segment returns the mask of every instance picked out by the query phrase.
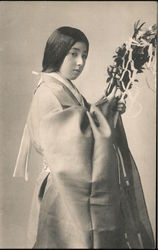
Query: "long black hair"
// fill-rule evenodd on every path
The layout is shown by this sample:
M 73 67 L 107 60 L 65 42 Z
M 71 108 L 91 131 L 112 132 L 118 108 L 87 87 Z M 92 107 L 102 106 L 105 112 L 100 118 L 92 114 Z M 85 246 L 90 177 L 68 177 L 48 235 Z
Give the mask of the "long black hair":
M 43 69 L 42 68 L 42 72 L 48 71 L 46 72 L 54 72 L 58 71 L 65 57 L 73 45 L 77 42 L 83 42 L 86 44 L 87 48 L 87 52 L 88 54 L 89 47 L 89 43 L 87 38 L 83 32 L 78 29 L 71 27 L 67 26 L 63 26 L 55 30 L 50 36 L 47 41 L 45 49 L 44 54 L 42 65 Z

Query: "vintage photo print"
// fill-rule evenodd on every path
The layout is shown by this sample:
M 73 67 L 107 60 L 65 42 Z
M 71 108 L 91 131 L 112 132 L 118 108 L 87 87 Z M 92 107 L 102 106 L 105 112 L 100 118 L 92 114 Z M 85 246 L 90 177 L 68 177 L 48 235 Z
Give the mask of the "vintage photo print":
M 156 112 L 157 34 L 157 1 L 0 1 L 0 8 L 0 140 L 1 144 L 0 161 L 0 248 L 84 248 L 123 249 L 154 249 L 157 243 L 156 230 Z

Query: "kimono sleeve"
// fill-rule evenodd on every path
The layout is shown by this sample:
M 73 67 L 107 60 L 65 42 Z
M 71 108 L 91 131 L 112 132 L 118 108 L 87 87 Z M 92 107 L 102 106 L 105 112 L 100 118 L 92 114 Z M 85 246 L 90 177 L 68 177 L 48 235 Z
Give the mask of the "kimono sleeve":
M 53 115 L 53 114 L 62 110 L 62 107 L 59 101 L 55 95 L 55 94 L 52 93 L 51 89 L 46 86 L 44 84 L 40 86 L 35 93 L 31 106 L 28 117 L 27 122 L 28 127 L 31 140 L 38 153 L 42 154 L 43 150 L 43 148 L 41 144 L 40 139 L 39 133 L 40 123 L 43 118 L 49 114 Z
M 39 120 L 41 120 L 43 116 L 50 112 L 55 112 L 60 111 L 62 110 L 62 106 L 59 101 L 57 97 L 55 95 L 49 88 L 45 86 L 41 86 L 37 92 L 36 91 L 37 96 L 38 108 L 38 112 Z
M 13 176 L 14 177 L 24 177 L 27 182 L 28 178 L 28 170 L 29 160 L 31 149 L 33 143 L 37 151 L 41 153 L 42 149 L 39 138 L 39 128 L 40 120 L 46 115 L 50 112 L 56 112 L 63 109 L 55 95 L 52 94 L 50 90 L 46 87 L 42 86 L 40 86 L 36 92 L 33 98 L 26 123 L 24 127 L 20 145 L 19 150 L 14 169 Z

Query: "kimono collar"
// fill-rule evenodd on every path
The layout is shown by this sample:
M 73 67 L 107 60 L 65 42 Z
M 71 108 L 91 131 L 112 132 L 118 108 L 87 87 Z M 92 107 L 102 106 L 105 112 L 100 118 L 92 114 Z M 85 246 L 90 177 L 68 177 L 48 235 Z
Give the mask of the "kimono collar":
M 55 78 L 61 82 L 65 85 L 71 90 L 72 88 L 76 90 L 76 88 L 72 82 L 62 77 L 59 73 L 55 72 L 50 72 L 52 73 L 43 73 L 45 74 Z
M 38 87 L 41 83 L 43 81 L 43 77 L 42 76 L 46 75 L 44 76 L 48 76 L 54 78 L 65 85 L 68 89 L 73 94 L 80 104 L 84 106 L 84 102 L 83 98 L 81 94 L 75 86 L 71 81 L 64 78 L 58 73 L 57 72 L 45 73 L 47 72 L 42 72 L 41 74 L 41 77 L 39 82 L 37 86 L 38 89 Z M 41 73 L 38 73 L 33 71 L 32 73 L 37 75 L 39 74 Z

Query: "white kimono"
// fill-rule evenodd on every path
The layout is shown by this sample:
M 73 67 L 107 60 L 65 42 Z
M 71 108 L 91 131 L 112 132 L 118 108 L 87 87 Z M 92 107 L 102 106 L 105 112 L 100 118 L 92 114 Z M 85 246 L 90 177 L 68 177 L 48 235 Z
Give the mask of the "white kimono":
M 141 248 L 153 246 L 153 237 L 151 227 L 143 198 L 143 194 L 137 170 L 128 148 L 122 124 L 120 119 L 116 131 L 116 136 L 112 131 L 107 120 L 98 107 L 94 106 L 92 112 L 90 106 L 75 88 L 67 82 L 63 82 L 58 76 L 54 74 L 43 74 L 42 80 L 39 85 L 34 95 L 24 132 L 15 170 L 13 176 L 24 176 L 28 179 L 27 168 L 28 159 L 31 145 L 43 156 L 44 168 L 38 182 L 33 200 L 34 201 L 30 219 L 30 242 L 34 248 L 115 248 Z

